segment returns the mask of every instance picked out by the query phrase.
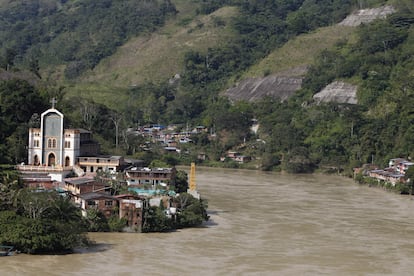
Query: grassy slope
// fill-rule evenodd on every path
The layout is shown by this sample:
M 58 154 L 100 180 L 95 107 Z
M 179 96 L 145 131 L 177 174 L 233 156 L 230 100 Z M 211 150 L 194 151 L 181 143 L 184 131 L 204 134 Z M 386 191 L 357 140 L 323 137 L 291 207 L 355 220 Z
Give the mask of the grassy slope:
M 219 44 L 234 35 L 228 24 L 224 27 L 215 27 L 213 21 L 216 16 L 228 22 L 232 17 L 237 16 L 237 9 L 230 7 L 223 8 L 208 16 L 195 16 L 195 4 L 191 5 L 185 0 L 175 0 L 174 2 L 179 12 L 176 17 L 169 20 L 165 27 L 155 33 L 130 39 L 130 41 L 118 49 L 114 55 L 102 61 L 93 71 L 88 73 L 75 85 L 68 87 L 67 96 L 77 96 L 94 98 L 99 102 L 114 108 L 118 107 L 127 101 L 123 92 L 132 85 L 138 85 L 146 81 L 158 82 L 167 80 L 182 70 L 182 59 L 185 52 L 192 49 L 202 51 Z M 282 47 L 274 51 L 243 74 L 239 80 L 249 77 L 261 77 L 266 73 L 294 76 L 303 75 L 307 65 L 311 64 L 314 58 L 321 50 L 332 47 L 339 39 L 352 39 L 353 28 L 336 25 L 319 29 L 311 33 L 302 35 L 289 41 Z M 235 80 L 230 80 L 230 86 Z
M 73 85 L 67 87 L 67 95 L 95 98 L 99 102 L 114 108 L 126 100 L 121 92 L 133 85 L 138 85 L 147 81 L 157 82 L 166 80 L 181 72 L 183 56 L 188 51 L 192 49 L 202 51 L 207 50 L 208 47 L 213 47 L 232 37 L 233 33 L 229 25 L 216 27 L 214 23 L 214 18 L 220 18 L 227 22 L 237 15 L 237 9 L 233 7 L 225 7 L 208 16 L 195 16 L 195 5 L 183 0 L 175 0 L 175 4 L 179 13 L 167 23 L 165 27 L 154 33 L 130 39 L 126 44 L 119 48 L 114 55 L 102 61 L 92 72 L 88 72 L 80 81 Z
M 304 74 L 304 68 L 312 63 L 315 56 L 322 50 L 332 47 L 338 40 L 345 39 L 350 39 L 354 29 L 354 28 L 335 25 L 333 26 L 321 28 L 311 33 L 301 35 L 287 42 L 283 47 L 276 49 L 265 58 L 257 64 L 251 67 L 241 78 L 252 77 L 262 77 L 265 72 L 270 72 L 273 74 L 277 74 L 291 76 L 299 76 Z
M 84 78 L 84 82 L 93 81 L 91 82 L 100 81 L 109 82 L 116 86 L 125 86 L 125 80 L 130 84 L 138 84 L 147 79 L 156 80 L 164 80 L 175 75 L 175 73 L 179 73 L 182 67 L 181 61 L 185 52 L 192 49 L 202 51 L 214 46 L 232 36 L 231 28 L 227 27 L 214 27 L 213 18 L 218 17 L 227 21 L 237 14 L 237 8 L 227 7 L 217 11 L 211 15 L 194 17 L 195 19 L 191 20 L 195 15 L 191 14 L 192 10 L 180 11 L 177 16 L 169 21 L 164 28 L 155 33 L 133 38 L 127 43 L 118 49 L 114 55 L 106 59 L 97 66 L 94 71 Z

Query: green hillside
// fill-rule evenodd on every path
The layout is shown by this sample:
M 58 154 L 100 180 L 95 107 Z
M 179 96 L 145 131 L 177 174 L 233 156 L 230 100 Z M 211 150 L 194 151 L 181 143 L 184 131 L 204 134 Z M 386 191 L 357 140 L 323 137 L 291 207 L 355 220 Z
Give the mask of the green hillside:
M 32 2 L 19 1 L 0 1 L 0 67 L 4 69 L 3 76 L 19 72 L 32 72 L 31 78 L 38 76 L 37 82 L 22 83 L 13 80 L 3 81 L 1 88 L 1 132 L 3 162 L 19 162 L 24 159 L 24 133 L 30 119 L 23 115 L 38 112 L 37 107 L 26 106 L 20 120 L 12 122 L 6 111 L 13 110 L 13 104 L 24 100 L 24 91 L 29 90 L 46 104 L 52 95 L 59 98 L 59 108 L 65 113 L 68 124 L 93 130 L 107 153 L 131 154 L 138 158 L 146 156 L 147 152 L 134 152 L 141 141 L 127 135 L 127 127 L 152 123 L 204 125 L 217 133 L 215 141 L 200 136 L 188 149 L 189 155 L 180 155 L 175 162 L 186 162 L 194 160 L 197 152 L 204 151 L 213 165 L 226 150 L 237 150 L 257 158 L 251 166 L 267 170 L 282 169 L 293 172 L 305 172 L 323 168 L 349 169 L 371 160 L 373 156 L 382 165 L 391 157 L 407 157 L 414 154 L 412 124 L 413 62 L 413 0 L 393 1 L 369 0 L 365 1 L 341 0 L 244 1 L 240 0 L 166 1 L 49 1 Z M 247 77 L 262 77 L 273 74 L 304 77 L 302 89 L 288 101 L 282 103 L 269 98 L 253 103 L 240 102 L 232 104 L 220 95 L 226 88 Z M 311 97 L 334 80 L 341 80 L 358 85 L 358 105 L 331 103 L 316 105 Z M 387 3 L 394 5 L 396 13 L 383 19 L 356 27 L 346 27 L 336 25 L 355 9 L 381 6 Z M 114 121 L 119 121 L 123 138 L 120 148 L 114 151 Z M 250 132 L 251 121 L 254 117 L 261 125 L 256 135 Z M 22 128 L 13 132 L 18 124 Z M 14 95 L 12 102 L 9 95 Z
M 166 19 L 177 12 L 173 4 L 168 1 L 136 1 L 132 0 L 122 1 L 103 0 L 99 1 L 88 0 L 78 1 L 68 1 L 64 0 L 56 1 L 15 1 L 3 2 L 0 11 L 0 46 L 3 50 L 5 58 L 2 63 L 12 62 L 14 64 L 28 67 L 34 70 L 38 67 L 43 77 L 58 77 L 59 81 L 64 78 L 71 80 L 78 77 L 87 70 L 95 67 L 102 59 L 111 55 L 115 52 L 116 48 L 124 44 L 127 40 L 140 34 L 152 32 L 164 24 Z M 59 70 L 63 64 L 64 70 Z
M 333 26 L 319 28 L 311 33 L 302 34 L 290 40 L 280 48 L 276 49 L 256 64 L 250 67 L 246 73 L 241 77 L 262 77 L 266 71 L 277 74 L 283 73 L 292 76 L 303 74 L 303 70 L 295 70 L 311 65 L 318 54 L 324 49 L 331 48 L 336 43 L 341 40 L 348 40 L 355 30 L 355 28 L 336 25 L 332 25 Z
M 235 35 L 228 23 L 232 17 L 237 16 L 237 9 L 234 7 L 224 7 L 208 15 L 195 16 L 193 20 L 189 15 L 178 13 L 177 17 L 168 21 L 165 26 L 153 33 L 135 38 L 130 40 L 116 51 L 115 54 L 102 61 L 92 72 L 88 72 L 81 80 L 82 82 L 93 83 L 103 83 L 108 85 L 124 87 L 127 85 L 135 85 L 144 83 L 146 81 L 164 81 L 169 78 L 173 77 L 176 73 L 180 73 L 183 66 L 184 54 L 188 51 L 194 49 L 201 51 L 206 52 L 209 47 L 215 47 Z

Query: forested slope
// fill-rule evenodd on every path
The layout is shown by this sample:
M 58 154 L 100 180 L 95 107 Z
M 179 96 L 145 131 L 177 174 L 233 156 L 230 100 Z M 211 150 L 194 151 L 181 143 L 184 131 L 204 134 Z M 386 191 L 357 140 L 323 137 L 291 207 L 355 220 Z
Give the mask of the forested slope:
M 45 73 L 51 69 L 55 71 L 59 69 L 55 66 L 65 65 L 63 72 L 66 79 L 74 79 L 87 70 L 93 68 L 105 57 L 112 55 L 118 46 L 120 46 L 130 38 L 146 32 L 152 32 L 158 27 L 164 24 L 166 17 L 176 13 L 175 6 L 168 1 L 113 1 L 109 0 L 95 1 L 91 0 L 75 1 L 57 0 L 27 1 L 17 1 L 3 2 L 0 8 L 0 46 L 5 53 L 2 67 L 16 63 L 24 65 L 37 72 L 41 68 L 45 68 Z
M 119 154 L 131 154 L 141 141 L 127 135 L 125 131 L 128 127 L 147 123 L 176 123 L 207 126 L 217 133 L 215 141 L 200 137 L 188 150 L 189 156 L 172 157 L 181 162 L 192 161 L 200 150 L 208 154 L 211 163 L 217 160 L 226 150 L 235 149 L 257 158 L 254 165 L 262 169 L 284 169 L 294 172 L 303 172 L 325 167 L 341 169 L 356 166 L 374 160 L 383 165 L 389 157 L 407 157 L 413 154 L 412 100 L 413 90 L 413 1 L 351 1 L 314 1 L 308 0 L 246 1 L 238 0 L 216 1 L 107 1 L 38 1 L 35 8 L 25 1 L 1 2 L 1 65 L 7 72 L 31 70 L 41 84 L 29 89 L 42 97 L 43 104 L 51 95 L 59 97 L 59 108 L 63 110 L 69 124 L 93 130 L 108 152 L 113 152 L 114 122 L 119 122 L 123 136 Z M 225 90 L 251 76 L 258 78 L 289 72 L 297 73 L 304 66 L 308 69 L 299 73 L 303 81 L 299 90 L 287 100 L 268 98 L 249 103 L 243 101 L 232 104 L 222 94 Z M 1 92 L 3 162 L 19 162 L 24 160 L 24 149 L 15 154 L 11 149 L 24 146 L 24 117 L 19 134 L 13 131 L 6 112 L 13 103 L 4 101 L 16 85 L 15 81 L 3 82 Z M 316 103 L 312 97 L 333 81 L 343 81 L 357 87 L 358 104 Z M 392 4 L 396 12 L 384 19 L 352 28 L 335 26 L 349 14 L 359 8 L 377 7 L 386 4 Z M 256 135 L 250 132 L 251 121 L 254 117 L 261 124 Z M 25 100 L 23 95 L 16 95 L 16 102 Z M 145 153 L 135 153 L 135 157 L 142 157 Z

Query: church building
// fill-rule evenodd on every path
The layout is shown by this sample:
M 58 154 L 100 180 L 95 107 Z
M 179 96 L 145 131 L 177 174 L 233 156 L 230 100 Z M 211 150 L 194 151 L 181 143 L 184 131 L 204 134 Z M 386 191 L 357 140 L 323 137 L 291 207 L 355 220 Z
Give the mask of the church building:
M 53 106 L 49 109 L 41 114 L 41 124 L 40 128 L 29 128 L 28 161 L 29 165 L 38 166 L 43 166 L 61 168 L 73 167 L 77 162 L 77 157 L 82 156 L 98 155 L 99 145 L 91 140 L 91 132 L 81 129 L 64 129 L 64 115 L 54 107 L 55 100 L 52 100 Z
M 28 158 L 28 164 L 23 163 L 17 166 L 23 180 L 27 184 L 32 187 L 41 187 L 48 188 L 52 187 L 54 183 L 62 183 L 64 178 L 73 171 L 78 175 L 82 175 L 84 171 L 79 165 L 79 158 L 82 156 L 97 156 L 99 152 L 99 144 L 92 140 L 92 133 L 83 129 L 64 129 L 64 115 L 55 108 L 56 99 L 52 99 L 52 107 L 41 114 L 40 128 L 29 128 Z

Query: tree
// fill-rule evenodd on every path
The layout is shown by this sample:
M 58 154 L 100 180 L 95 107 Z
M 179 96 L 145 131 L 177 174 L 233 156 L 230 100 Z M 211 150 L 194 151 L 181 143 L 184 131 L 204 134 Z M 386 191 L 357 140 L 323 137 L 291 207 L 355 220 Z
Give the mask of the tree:
M 33 190 L 28 188 L 23 188 L 20 192 L 18 196 L 18 204 L 24 215 L 32 219 L 40 219 L 46 217 L 46 211 L 51 208 L 56 195 L 55 192 L 37 192 Z
M 286 155 L 283 161 L 283 169 L 290 173 L 307 173 L 311 172 L 313 168 L 313 164 L 310 159 L 309 156 L 308 149 L 304 147 L 298 147 L 293 149 L 290 153 Z
M 414 194 L 414 166 L 410 166 L 406 172 L 404 178 L 406 179 L 407 183 L 408 187 L 409 185 L 410 194 Z
M 208 221 L 209 217 L 207 213 L 207 209 L 208 205 L 206 201 L 202 199 L 198 199 L 194 198 L 191 194 L 185 193 L 180 193 L 180 195 L 174 198 L 174 202 L 176 202 L 178 210 L 177 221 L 177 227 L 192 227 L 201 225 L 203 221 Z
M 80 221 L 82 220 L 82 216 L 80 208 L 75 206 L 68 197 L 59 196 L 52 202 L 51 207 L 48 211 L 47 217 L 54 220 L 66 222 L 75 221 Z
M 119 114 L 115 112 L 114 111 L 110 118 L 113 123 L 114 123 L 115 129 L 115 145 L 116 149 L 118 149 L 119 135 L 119 129 L 120 123 L 122 119 L 122 115 Z
M 44 98 L 43 97 L 36 88 L 26 81 L 19 79 L 12 79 L 14 80 L 0 81 L 0 141 L 6 145 L 4 148 L 0 146 L 0 161 L 8 163 L 14 163 L 24 161 L 26 153 L 25 149 L 27 136 L 27 124 L 34 113 L 42 113 L 46 107 Z
M 16 204 L 17 196 L 19 191 L 23 186 L 18 176 L 18 172 L 13 169 L 3 165 L 0 169 L 0 211 L 5 210 L 12 210 L 16 209 Z
M 116 215 L 112 215 L 108 220 L 109 230 L 112 232 L 122 232 L 125 226 L 126 227 L 127 225 L 127 219 L 125 218 L 120 218 Z
M 35 219 L 18 215 L 15 211 L 4 211 L 0 213 L 0 226 L 2 230 L 0 233 L 0 243 L 13 245 L 16 249 L 22 252 L 34 254 L 39 253 L 53 253 L 68 252 L 72 251 L 75 247 L 84 245 L 87 243 L 87 239 L 84 233 L 84 228 L 79 221 L 69 221 L 71 222 L 55 221 L 47 218 L 39 219 Z
M 35 74 L 38 78 L 42 78 L 41 77 L 39 70 L 40 70 L 39 64 L 39 60 L 36 58 L 32 56 L 31 56 L 29 60 L 29 70 Z
M 173 224 L 171 219 L 167 217 L 165 213 L 164 212 L 163 208 L 154 206 L 149 206 L 151 207 L 146 207 L 144 208 L 142 233 L 143 232 L 165 232 L 169 231 L 173 229 Z
M 99 210 L 92 208 L 91 208 L 87 210 L 87 212 L 86 219 L 88 223 L 88 231 L 95 232 L 105 232 L 109 231 L 109 226 L 106 217 Z
M 17 194 L 17 208 L 11 209 L 7 211 L 0 211 L 0 243 L 5 244 L 12 244 L 16 249 L 26 253 L 48 253 L 67 252 L 72 251 L 75 247 L 84 245 L 88 242 L 85 235 L 86 229 L 82 220 L 79 208 L 73 205 L 68 198 L 64 198 L 55 192 L 48 191 L 31 190 L 27 189 L 20 189 Z
M 9 48 L 8 49 L 7 47 L 5 56 L 6 62 L 6 70 L 9 70 L 14 64 L 14 60 L 17 55 L 17 54 L 16 50 Z
M 173 184 L 175 188 L 175 192 L 178 193 L 182 193 L 187 191 L 188 187 L 188 176 L 186 172 L 182 170 L 177 171 L 177 172 L 173 181 Z

